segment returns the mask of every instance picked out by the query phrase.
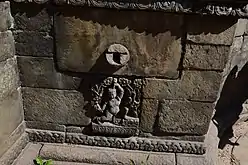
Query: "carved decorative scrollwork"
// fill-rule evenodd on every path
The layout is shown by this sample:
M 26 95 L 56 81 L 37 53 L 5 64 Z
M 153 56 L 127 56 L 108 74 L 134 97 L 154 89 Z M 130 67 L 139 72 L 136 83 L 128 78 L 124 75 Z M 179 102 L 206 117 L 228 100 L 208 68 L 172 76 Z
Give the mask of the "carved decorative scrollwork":
M 222 3 L 217 0 L 215 1 L 210 1 L 213 3 L 208 4 L 207 1 L 200 2 L 187 0 L 189 1 L 178 0 L 170 1 L 171 0 L 150 1 L 149 3 L 145 3 L 134 1 L 124 1 L 126 0 L 119 1 L 97 0 L 50 0 L 51 1 L 57 4 L 68 4 L 76 6 L 85 6 L 105 8 L 127 9 L 144 10 L 164 11 L 166 12 L 189 13 L 193 13 L 206 14 L 224 16 L 233 16 L 248 17 L 248 6 L 247 2 L 243 1 L 238 2 L 232 1 L 233 6 L 227 3 Z M 20 2 L 32 2 L 40 4 L 49 2 L 49 0 L 15 0 L 13 1 Z M 238 6 L 234 6 L 237 2 Z

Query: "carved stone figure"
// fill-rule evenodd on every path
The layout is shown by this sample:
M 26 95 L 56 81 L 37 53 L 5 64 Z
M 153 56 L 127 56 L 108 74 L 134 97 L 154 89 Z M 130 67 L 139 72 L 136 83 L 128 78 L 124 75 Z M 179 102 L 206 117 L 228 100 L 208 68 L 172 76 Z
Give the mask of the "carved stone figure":
M 103 114 L 101 117 L 97 117 L 96 119 L 98 123 L 101 122 L 109 121 L 110 123 L 111 121 L 114 123 L 116 115 L 119 113 L 120 109 L 119 107 L 124 94 L 124 89 L 118 83 L 116 77 L 115 79 L 114 77 L 112 86 L 108 88 L 108 98 L 103 105 L 102 109 L 98 102 L 97 105 L 99 107 L 98 110 L 99 111 Z
M 93 120 L 92 124 L 93 132 L 97 133 L 108 134 L 113 134 L 132 135 L 136 134 L 139 123 L 138 115 L 138 111 L 140 104 L 140 95 L 142 85 L 142 81 L 139 79 L 131 80 L 124 78 L 119 78 L 107 77 L 103 82 L 92 87 L 92 95 L 93 93 L 92 104 L 93 108 L 95 109 L 97 113 Z

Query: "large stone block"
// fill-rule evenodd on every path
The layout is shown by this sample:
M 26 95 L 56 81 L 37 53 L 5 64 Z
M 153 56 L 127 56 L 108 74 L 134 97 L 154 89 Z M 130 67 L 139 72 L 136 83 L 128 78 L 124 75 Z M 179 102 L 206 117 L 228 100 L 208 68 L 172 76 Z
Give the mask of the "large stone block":
M 42 148 L 40 152 L 40 156 L 43 158 L 47 159 L 51 159 L 55 160 L 73 162 L 83 162 L 93 164 L 106 164 L 110 165 L 125 164 L 125 165 L 132 164 L 130 160 L 133 160 L 135 164 L 145 164 L 143 163 L 158 165 L 174 165 L 176 164 L 175 159 L 175 154 L 173 153 L 159 153 L 153 152 L 129 151 L 121 149 L 115 149 L 95 147 L 83 146 L 72 146 L 55 144 L 49 145 L 50 144 L 45 144 Z M 148 155 L 150 156 L 146 163 L 146 161 Z
M 6 1 L 4 2 L 0 2 L 0 19 L 1 17 L 0 22 L 0 31 L 5 31 L 10 28 L 13 22 L 13 18 L 11 17 L 10 6 L 10 2 Z
M 230 48 L 229 46 L 225 46 L 205 45 L 201 45 L 191 44 L 187 44 L 186 47 L 186 51 L 185 58 L 183 63 L 183 67 L 188 69 L 196 69 L 215 70 L 223 70 L 228 59 L 229 52 Z
M 178 15 L 174 15 L 163 13 L 154 13 L 130 11 L 115 11 L 103 9 L 86 9 L 78 11 L 63 11 L 64 15 L 55 15 L 55 22 L 56 46 L 57 50 L 56 54 L 59 68 L 63 70 L 77 72 L 105 73 L 109 74 L 126 75 L 153 76 L 158 76 L 172 78 L 178 78 L 178 66 L 180 62 L 181 55 L 182 17 Z M 128 49 L 130 56 L 130 60 L 122 67 L 114 67 L 107 62 L 105 55 L 108 48 L 111 44 L 122 44 Z M 118 64 L 118 53 L 114 55 L 113 59 Z M 77 17 L 70 17 L 73 15 L 77 15 Z
M 159 109 L 159 117 L 157 127 L 158 132 L 163 133 L 181 134 L 196 135 L 203 135 L 207 133 L 212 114 L 214 108 L 212 103 L 208 103 L 194 102 L 189 101 L 167 100 L 163 100 L 160 102 Z
M 210 16 L 187 16 L 186 20 L 187 22 L 187 40 L 188 40 L 195 43 L 209 44 L 224 45 L 231 45 L 232 43 L 236 27 L 237 19 L 233 17 L 234 18 L 228 17 L 222 17 L 214 16 L 216 17 Z
M 158 112 L 158 100 L 154 99 L 144 99 L 142 103 L 142 108 L 140 120 L 140 127 L 143 132 L 153 132 L 154 126 Z
M 148 78 L 145 80 L 145 84 L 143 89 L 144 97 L 145 98 L 170 99 L 186 99 L 198 101 L 206 101 L 213 102 L 216 100 L 219 88 L 221 81 L 221 74 L 217 72 L 213 71 L 184 71 L 182 77 L 180 80 L 170 80 L 158 79 Z
M 52 24 L 52 17 L 49 15 L 48 10 L 41 5 L 34 5 L 30 4 L 22 5 L 17 5 L 17 7 L 14 3 L 12 9 L 12 14 L 14 18 L 15 22 L 15 28 L 16 30 L 33 31 L 37 31 L 48 32 L 51 30 Z
M 18 57 L 17 59 L 20 72 L 20 77 L 22 85 L 22 86 L 29 87 L 39 87 L 46 88 L 67 89 L 75 89 L 79 87 L 80 81 L 82 79 L 76 77 L 68 76 L 62 73 L 57 72 L 55 67 L 55 63 L 52 58 L 44 58 L 22 57 Z
M 8 97 L 3 100 L 0 101 L 0 156 L 17 140 L 24 131 L 24 127 L 17 128 L 21 123 L 23 120 L 23 114 L 20 91 L 15 90 L 15 91 L 8 95 Z
M 199 155 L 185 154 L 176 154 L 177 164 L 178 165 L 215 165 L 213 164 L 208 164 L 208 162 L 206 160 L 205 156 L 200 155 L 199 157 Z
M 7 31 L 5 32 L 0 32 L 0 46 L 1 44 L 0 49 L 0 61 L 2 61 L 6 60 L 6 59 L 14 56 L 15 52 L 15 48 L 14 39 L 12 34 L 11 31 Z
M 87 103 L 84 99 L 83 94 L 77 91 L 61 90 L 46 89 L 32 88 L 23 88 L 23 104 L 24 108 L 25 120 L 29 121 L 33 121 L 53 123 L 65 125 L 79 125 L 84 126 L 90 124 L 90 118 L 87 117 L 85 113 L 86 113 L 85 107 Z
M 5 61 L 1 62 L 0 61 L 0 66 L 1 70 L 0 75 L 0 101 L 4 100 L 6 98 L 11 95 L 12 95 L 13 92 L 16 91 L 16 90 L 19 85 L 19 77 L 18 73 L 16 59 L 14 58 L 12 58 Z
M 45 33 L 33 32 L 19 32 L 15 33 L 16 50 L 16 54 L 19 55 L 38 56 L 48 57 L 52 57 L 53 55 L 53 38 Z

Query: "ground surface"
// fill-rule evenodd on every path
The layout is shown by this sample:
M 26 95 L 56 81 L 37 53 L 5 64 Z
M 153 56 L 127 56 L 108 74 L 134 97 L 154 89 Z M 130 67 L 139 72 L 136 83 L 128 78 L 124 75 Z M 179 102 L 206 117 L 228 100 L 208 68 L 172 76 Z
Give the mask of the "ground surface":
M 233 145 L 227 144 L 223 150 L 219 150 L 218 153 L 218 160 L 217 165 L 248 165 L 248 114 L 241 116 L 241 120 L 236 123 L 233 127 L 234 131 L 234 136 L 231 140 L 231 142 L 236 143 L 236 145 Z

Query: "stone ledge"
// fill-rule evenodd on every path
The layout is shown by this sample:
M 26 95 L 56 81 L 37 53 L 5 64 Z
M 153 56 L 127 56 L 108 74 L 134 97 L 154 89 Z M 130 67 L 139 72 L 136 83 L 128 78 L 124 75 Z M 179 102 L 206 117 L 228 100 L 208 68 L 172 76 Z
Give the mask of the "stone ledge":
M 13 163 L 12 165 L 34 165 L 34 159 L 37 157 L 42 146 L 42 144 L 40 144 L 28 143 L 26 147 L 24 148 L 22 152 L 18 157 Z
M 110 137 L 96 136 L 90 136 L 78 133 L 68 133 L 56 131 L 51 131 L 31 129 L 25 129 L 29 136 L 30 141 L 37 142 L 60 143 L 76 144 L 85 145 L 104 147 L 111 148 L 115 148 L 131 150 L 138 150 L 158 152 L 175 153 L 185 153 L 201 155 L 205 153 L 206 148 L 202 142 L 181 141 L 177 140 L 171 140 L 144 138 L 137 137 L 125 138 Z
M 164 153 L 159 153 L 149 152 L 151 153 L 140 151 L 129 151 L 118 149 L 112 149 L 96 147 L 83 146 L 67 145 L 49 144 L 45 144 L 41 150 L 40 155 L 42 158 L 55 160 L 56 161 L 60 161 L 79 162 L 83 163 L 104 164 L 112 165 L 123 164 L 130 164 L 131 160 L 132 160 L 137 164 L 141 164 L 141 162 L 146 160 L 147 157 L 150 153 L 149 161 L 148 159 L 148 164 L 163 165 L 175 165 L 175 156 L 174 154 Z
M 13 146 L 16 141 L 22 136 L 25 131 L 25 126 L 24 122 L 20 124 L 16 127 L 16 128 L 7 138 L 2 141 L 1 142 L 0 146 L 1 150 L 0 153 L 0 157 L 12 147 L 10 146 Z
M 86 6 L 95 7 L 108 8 L 125 9 L 146 10 L 163 11 L 167 12 L 188 13 L 195 13 L 207 15 L 230 16 L 248 17 L 248 7 L 247 2 L 243 1 L 239 1 L 238 6 L 240 7 L 231 7 L 230 4 L 234 4 L 232 5 L 235 6 L 235 1 L 230 1 L 233 3 L 225 3 L 217 1 L 216 2 L 210 1 L 213 3 L 205 3 L 208 1 L 201 2 L 197 2 L 187 1 L 183 3 L 181 3 L 178 1 L 160 0 L 160 1 L 145 3 L 133 1 L 111 1 L 103 0 L 99 1 L 95 0 L 91 0 L 87 1 L 83 0 L 13 0 L 16 2 L 31 2 L 39 4 L 50 3 L 48 2 L 53 2 L 59 5 L 66 4 L 77 6 Z
M 14 161 L 19 155 L 21 153 L 22 149 L 24 149 L 28 143 L 28 138 L 27 134 L 23 133 L 23 134 L 12 146 L 1 158 L 0 156 L 0 164 L 3 165 L 11 165 Z

